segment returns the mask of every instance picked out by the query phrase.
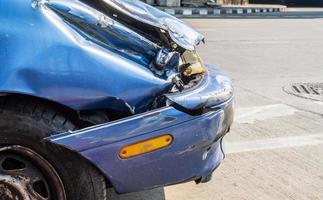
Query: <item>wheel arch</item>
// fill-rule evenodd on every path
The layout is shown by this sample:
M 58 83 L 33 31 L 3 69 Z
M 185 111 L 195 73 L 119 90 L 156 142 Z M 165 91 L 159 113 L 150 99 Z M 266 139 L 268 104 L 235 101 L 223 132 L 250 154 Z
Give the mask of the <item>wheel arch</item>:
M 78 111 L 73 109 L 58 102 L 52 101 L 48 99 L 36 96 L 26 94 L 10 92 L 0 92 L 0 113 L 3 109 L 3 104 L 5 104 L 6 98 L 9 97 L 15 97 L 22 100 L 26 100 L 38 103 L 41 103 L 57 111 L 65 117 L 66 117 L 79 128 L 83 128 L 89 126 L 89 124 L 81 120 L 78 115 Z M 72 153 L 76 156 L 83 160 L 84 160 L 90 165 L 96 169 L 103 177 L 105 177 L 107 187 L 113 187 L 111 182 L 110 181 L 99 168 L 86 158 L 78 153 L 61 145 L 56 145 L 58 144 L 51 143 L 52 145 L 57 146 L 66 150 Z
M 56 110 L 57 111 L 58 111 L 70 120 L 76 125 L 81 128 L 82 128 L 85 126 L 86 126 L 78 117 L 78 110 L 76 110 L 72 108 L 58 102 L 47 99 L 43 97 L 27 94 L 16 92 L 1 92 L 0 90 L 0 98 L 3 98 L 11 96 L 11 97 L 15 97 L 22 100 L 27 100 L 35 102 L 39 102 Z

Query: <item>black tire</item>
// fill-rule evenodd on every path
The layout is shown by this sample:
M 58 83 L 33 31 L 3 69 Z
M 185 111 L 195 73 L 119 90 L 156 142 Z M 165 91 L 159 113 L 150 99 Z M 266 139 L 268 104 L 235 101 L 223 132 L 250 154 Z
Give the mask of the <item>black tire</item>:
M 90 163 L 73 152 L 44 141 L 43 138 L 50 136 L 52 134 L 76 129 L 73 123 L 62 114 L 54 109 L 46 103 L 32 99 L 21 98 L 13 96 L 0 97 L 0 146 L 19 145 L 31 149 L 48 161 L 57 172 L 63 184 L 67 200 L 106 200 L 106 183 L 104 178 L 98 170 L 93 167 Z

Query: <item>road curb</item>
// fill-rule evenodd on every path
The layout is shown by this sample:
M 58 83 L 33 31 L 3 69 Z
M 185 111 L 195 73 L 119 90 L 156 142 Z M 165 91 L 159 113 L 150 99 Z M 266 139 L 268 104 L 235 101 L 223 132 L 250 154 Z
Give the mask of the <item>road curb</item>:
M 231 7 L 211 8 L 185 8 L 181 7 L 175 8 L 157 7 L 161 10 L 169 14 L 181 17 L 190 16 L 203 17 L 208 16 L 208 17 L 212 16 L 233 15 L 241 15 L 257 13 L 270 13 L 281 12 L 285 10 L 285 7 Z

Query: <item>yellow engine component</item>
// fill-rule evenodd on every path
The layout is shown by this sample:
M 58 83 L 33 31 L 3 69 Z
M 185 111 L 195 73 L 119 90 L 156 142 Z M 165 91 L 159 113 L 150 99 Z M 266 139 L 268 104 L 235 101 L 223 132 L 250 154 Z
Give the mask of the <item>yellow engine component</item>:
M 191 76 L 197 74 L 203 74 L 205 71 L 206 70 L 204 64 L 201 59 L 199 55 L 195 52 L 197 51 L 185 51 L 182 56 L 182 60 L 183 64 L 190 64 L 183 72 L 184 75 L 187 76 Z

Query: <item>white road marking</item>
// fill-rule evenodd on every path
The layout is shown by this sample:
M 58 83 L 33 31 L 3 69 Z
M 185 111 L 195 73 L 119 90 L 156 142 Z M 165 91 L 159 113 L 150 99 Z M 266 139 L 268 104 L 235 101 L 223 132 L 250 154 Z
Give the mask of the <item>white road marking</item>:
M 323 144 L 323 134 L 318 134 L 314 135 L 308 135 L 298 136 L 286 137 L 276 138 L 257 140 L 245 142 L 237 143 L 225 143 L 225 152 L 228 154 L 237 153 L 248 152 L 265 150 L 269 150 L 283 148 L 297 147 L 304 146 Z
M 278 117 L 290 115 L 292 115 L 298 110 L 292 107 L 282 104 L 271 104 L 273 105 L 257 106 L 253 107 L 237 108 L 235 111 L 235 122 L 238 123 L 253 123 L 256 121 L 262 121 L 273 118 Z

